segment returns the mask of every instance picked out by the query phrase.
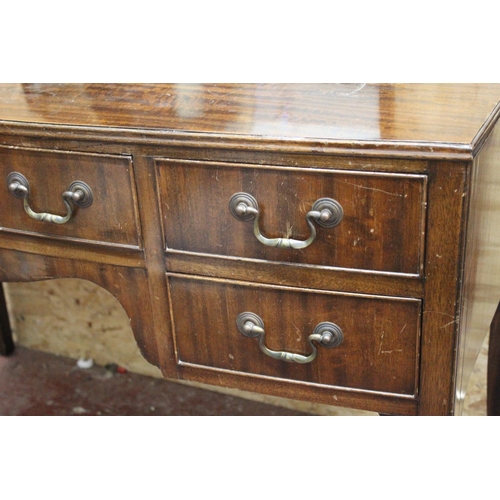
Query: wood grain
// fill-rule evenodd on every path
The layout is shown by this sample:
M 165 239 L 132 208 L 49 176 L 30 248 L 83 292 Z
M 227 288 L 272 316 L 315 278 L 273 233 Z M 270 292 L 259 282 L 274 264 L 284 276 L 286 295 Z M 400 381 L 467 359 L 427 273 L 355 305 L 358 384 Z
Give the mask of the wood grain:
M 94 241 L 60 237 L 52 238 L 42 234 L 15 230 L 1 231 L 0 248 L 22 251 L 25 253 L 60 257 L 75 260 L 79 260 L 131 267 L 145 267 L 143 251 L 135 247 L 130 248 L 126 246 L 100 244 Z
M 250 258 L 270 261 L 320 265 L 340 268 L 370 270 L 419 275 L 423 265 L 423 247 L 426 176 L 371 173 L 359 174 L 351 171 L 285 170 L 269 166 L 254 168 L 244 165 L 163 160 L 157 162 L 158 181 L 167 248 L 207 254 Z M 317 238 L 309 247 L 300 250 L 272 248 L 265 246 L 254 237 L 253 222 L 242 222 L 231 215 L 228 207 L 231 196 L 239 192 L 247 193 L 257 198 L 260 214 L 260 231 L 269 238 L 293 238 L 305 241 L 311 234 L 304 217 L 317 199 L 328 197 L 334 199 L 342 206 L 344 214 L 342 222 L 334 228 L 318 228 Z
M 0 280 L 6 282 L 15 282 L 36 281 L 60 278 L 79 278 L 88 280 L 100 286 L 110 292 L 122 305 L 130 319 L 132 328 L 139 348 L 144 357 L 155 366 L 159 366 L 159 347 L 154 324 L 152 310 L 152 304 L 146 270 L 92 262 L 30 254 L 12 250 L 2 249 L 0 253 Z
M 177 349 L 180 362 L 213 368 L 312 383 L 397 394 L 412 395 L 416 393 L 419 334 L 420 301 L 328 293 L 277 287 L 201 279 L 188 279 L 170 274 L 169 278 Z M 266 345 L 269 349 L 307 355 L 311 351 L 306 341 L 318 323 L 328 321 L 336 324 L 344 331 L 344 341 L 340 346 L 330 349 L 320 348 L 317 358 L 311 363 L 303 365 L 272 359 L 261 352 L 257 340 L 245 337 L 236 329 L 236 317 L 244 311 L 254 312 L 264 320 L 266 333 Z
M 175 359 L 175 347 L 172 332 L 170 312 L 168 305 L 168 291 L 165 285 L 165 274 L 166 270 L 164 254 L 162 246 L 162 233 L 159 229 L 160 214 L 156 191 L 154 163 L 150 158 L 138 157 L 134 159 L 137 170 L 136 180 L 139 193 L 138 199 L 141 216 L 141 224 L 143 229 L 144 247 L 144 258 L 147 271 L 147 284 L 149 291 L 147 296 L 152 303 L 151 316 L 150 321 L 155 332 L 146 332 L 146 336 L 154 336 L 158 346 L 158 366 L 160 366 L 165 377 L 176 378 L 177 374 Z M 142 301 L 142 297 L 135 297 L 139 305 Z
M 208 370 L 204 367 L 187 363 L 179 363 L 179 370 L 180 377 L 187 380 L 218 386 L 235 388 L 256 393 L 272 395 L 287 398 L 318 403 L 397 415 L 406 415 L 410 416 L 417 415 L 418 409 L 418 400 L 413 397 L 352 389 L 299 382 L 236 372 L 228 370 L 214 369 Z
M 429 194 L 426 249 L 424 304 L 423 310 L 419 407 L 419 413 L 426 415 L 451 415 L 454 410 L 458 340 L 458 326 L 460 322 L 460 296 L 464 258 L 464 247 L 465 225 L 468 204 L 467 165 L 444 162 L 431 163 L 429 174 Z
M 499 165 L 491 138 L 499 137 L 495 124 L 500 115 L 500 84 L 366 84 L 327 85 L 257 84 L 109 85 L 101 84 L 0 84 L 0 169 L 4 178 L 11 169 L 26 174 L 33 186 L 33 206 L 39 211 L 61 212 L 61 193 L 76 178 L 90 184 L 97 198 L 91 208 L 79 211 L 72 224 L 62 227 L 32 222 L 6 187 L 0 201 L 0 281 L 19 281 L 74 277 L 95 281 L 119 299 L 131 319 L 135 337 L 145 357 L 168 376 L 393 414 L 449 415 L 460 411 L 457 393 L 463 390 L 476 336 L 470 320 L 477 295 L 474 291 L 496 256 L 496 239 L 481 243 L 481 227 L 494 236 L 498 218 L 488 219 L 481 206 L 495 190 L 489 173 Z M 292 252 L 264 247 L 253 236 L 252 224 L 238 221 L 228 213 L 229 196 L 242 190 L 256 196 L 262 210 L 261 231 L 267 236 L 308 238 L 305 215 L 317 198 L 332 197 L 344 206 L 345 219 L 336 229 L 319 229 L 315 243 L 302 251 Z M 270 349 L 307 353 L 304 339 L 318 321 L 341 322 L 347 339 L 338 349 L 321 350 L 316 364 L 282 366 L 261 353 L 256 342 L 235 331 L 234 319 L 243 307 L 264 317 Z M 482 290 L 497 301 L 499 286 L 492 275 L 493 284 Z M 480 188 L 491 181 L 490 191 Z
M 456 405 L 460 411 L 470 376 L 484 340 L 490 329 L 490 324 L 500 301 L 500 275 L 499 271 L 500 261 L 500 191 L 500 130 L 497 126 L 490 136 L 479 154 L 470 166 L 470 192 L 469 217 L 467 223 L 466 252 L 462 296 L 462 321 L 460 325 L 460 357 L 458 361 L 457 376 Z M 492 337 L 490 341 L 491 352 L 495 352 L 495 328 L 492 328 Z M 496 368 L 490 355 L 492 371 Z
M 369 294 L 376 294 L 423 298 L 423 280 L 415 277 L 403 277 L 397 274 L 387 275 L 380 273 L 368 272 L 346 271 L 318 266 L 309 266 L 249 259 L 225 258 L 174 251 L 168 251 L 166 257 L 167 271 L 183 274 L 193 274 L 211 277 L 217 276 L 224 278 L 261 283 L 296 286 L 308 286 L 312 288 L 327 290 L 336 290 Z
M 41 150 L 19 149 L 0 147 L 0 178 L 4 184 L 1 191 L 5 194 L 0 197 L 0 225 L 5 232 L 11 229 L 27 231 L 56 237 L 73 238 L 103 242 L 113 245 L 124 245 L 140 247 L 140 233 L 131 158 L 106 155 L 79 154 Z M 94 200 L 90 207 L 78 209 L 72 219 L 61 225 L 38 221 L 31 218 L 25 213 L 22 200 L 15 198 L 7 189 L 6 179 L 10 172 L 19 172 L 27 178 L 30 186 L 29 203 L 34 212 L 48 212 L 54 214 L 65 215 L 66 211 L 61 194 L 67 190 L 72 182 L 79 180 L 87 183 L 92 189 Z
M 31 126 L 31 135 L 52 136 L 57 133 L 76 138 L 102 138 L 121 137 L 121 142 L 192 141 L 202 147 L 213 144 L 213 138 L 229 147 L 273 148 L 333 152 L 337 148 L 374 156 L 378 154 L 407 155 L 470 157 L 480 145 L 499 112 L 498 106 L 500 86 L 494 84 L 232 84 L 5 84 L 0 87 L 0 121 L 9 133 L 27 133 L 19 127 L 23 122 L 45 124 L 39 128 Z

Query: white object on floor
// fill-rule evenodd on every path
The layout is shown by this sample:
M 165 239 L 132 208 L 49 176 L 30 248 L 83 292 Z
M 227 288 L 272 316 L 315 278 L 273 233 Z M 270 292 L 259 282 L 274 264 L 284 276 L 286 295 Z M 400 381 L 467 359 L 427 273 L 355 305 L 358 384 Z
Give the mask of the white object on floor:
M 77 362 L 77 364 L 78 368 L 83 369 L 87 369 L 91 368 L 94 364 L 93 359 L 91 358 L 85 359 L 87 358 L 79 358 Z

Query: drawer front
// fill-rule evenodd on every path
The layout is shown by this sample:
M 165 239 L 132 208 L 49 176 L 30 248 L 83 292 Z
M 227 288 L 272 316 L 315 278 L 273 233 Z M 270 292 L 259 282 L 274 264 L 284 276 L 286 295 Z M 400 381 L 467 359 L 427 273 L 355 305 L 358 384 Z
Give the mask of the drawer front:
M 403 274 L 420 275 L 422 270 L 426 188 L 426 176 L 422 175 L 300 169 L 172 160 L 157 161 L 157 172 L 167 249 L 224 256 Z M 312 233 L 305 217 L 318 199 L 329 198 L 340 204 L 343 213 L 342 220 L 333 228 L 311 221 L 318 234 L 306 248 L 277 248 L 260 242 L 255 235 L 255 220 L 241 221 L 229 209 L 230 198 L 236 193 L 246 193 L 257 201 L 259 214 L 258 231 L 268 239 L 282 238 L 307 241 Z
M 324 385 L 413 396 L 417 389 L 417 368 L 421 304 L 419 300 L 351 295 L 267 286 L 261 287 L 245 284 L 170 275 L 169 279 L 177 350 L 180 363 L 189 364 L 209 370 L 215 369 Z M 272 351 L 290 353 L 307 357 L 313 353 L 307 339 L 321 323 L 330 322 L 341 329 L 344 341 L 335 347 L 318 347 L 315 359 L 304 364 L 275 359 L 261 350 L 258 337 L 252 338 L 241 333 L 237 326 L 237 319 L 241 313 L 254 313 L 264 322 L 264 346 Z
M 112 244 L 138 247 L 140 242 L 131 157 L 78 153 L 0 148 L 0 178 L 4 184 L 3 194 L 0 198 L 0 224 L 4 230 L 19 230 L 59 238 L 97 241 Z M 9 191 L 7 178 L 11 172 L 19 172 L 29 182 L 29 194 L 27 200 L 31 209 L 36 213 L 46 213 L 62 216 L 69 214 L 62 195 L 76 181 L 82 181 L 90 187 L 93 200 L 91 206 L 79 208 L 70 202 L 72 209 L 76 209 L 68 221 L 61 224 L 33 219 L 24 210 L 24 200 L 17 198 Z

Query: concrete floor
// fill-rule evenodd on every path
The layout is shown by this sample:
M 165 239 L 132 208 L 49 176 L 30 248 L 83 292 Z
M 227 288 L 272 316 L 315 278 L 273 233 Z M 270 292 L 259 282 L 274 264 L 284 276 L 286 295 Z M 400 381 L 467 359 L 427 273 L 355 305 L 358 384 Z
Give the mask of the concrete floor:
M 303 416 L 308 414 L 302 412 L 218 393 L 133 373 L 119 373 L 115 370 L 97 365 L 89 369 L 79 369 L 73 359 L 21 347 L 17 347 L 16 351 L 9 357 L 0 357 L 0 416 L 29 416 L 54 415 L 65 416 L 76 415 L 145 416 L 149 415 L 168 416 L 244 416 Z
M 79 369 L 74 359 L 18 346 L 10 357 L 0 357 L 0 416 L 80 415 L 95 416 L 102 415 L 145 416 L 149 415 L 168 416 L 244 416 L 300 416 L 315 415 L 314 408 L 312 412 L 299 411 L 293 408 L 238 397 L 233 395 L 220 393 L 162 379 L 129 372 L 120 373 L 112 366 L 104 367 L 96 365 L 89 369 Z M 485 343 L 470 383 L 464 406 L 463 416 L 480 416 L 486 414 L 486 371 L 487 343 Z M 367 413 L 332 408 L 330 415 L 362 415 Z

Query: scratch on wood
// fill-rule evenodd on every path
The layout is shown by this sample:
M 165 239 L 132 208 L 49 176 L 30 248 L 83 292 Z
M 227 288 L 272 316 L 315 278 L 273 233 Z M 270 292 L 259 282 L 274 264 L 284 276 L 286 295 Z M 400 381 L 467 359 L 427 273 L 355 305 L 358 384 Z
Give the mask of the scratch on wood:
M 383 342 L 384 334 L 384 332 L 382 332 L 381 337 L 379 348 L 379 352 L 377 353 L 380 355 L 382 351 L 381 352 Z
M 451 314 L 435 311 L 424 311 L 424 314 L 437 314 L 447 316 L 454 319 L 455 322 L 455 316 L 451 315 Z
M 292 322 L 293 328 L 294 326 L 298 333 L 299 332 L 300 334 L 300 329 Z M 297 339 L 300 340 L 300 337 Z
M 366 85 L 366 83 L 362 83 L 361 86 L 360 86 L 354 90 L 350 92 L 344 93 L 346 92 L 341 92 L 340 95 L 349 96 L 353 95 L 361 91 Z
M 454 320 L 442 326 L 440 329 L 443 329 L 453 324 L 458 323 L 458 318 L 455 318 Z
M 361 185 L 345 181 L 337 181 L 339 182 L 354 186 L 362 189 L 374 191 L 381 192 L 388 195 L 399 197 L 403 197 L 403 194 L 399 193 L 395 193 L 389 192 L 379 189 Z

